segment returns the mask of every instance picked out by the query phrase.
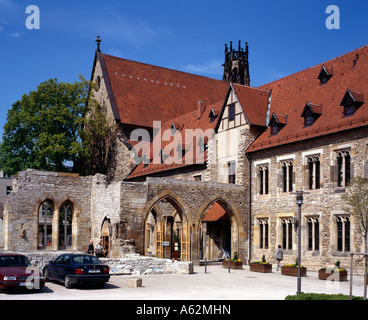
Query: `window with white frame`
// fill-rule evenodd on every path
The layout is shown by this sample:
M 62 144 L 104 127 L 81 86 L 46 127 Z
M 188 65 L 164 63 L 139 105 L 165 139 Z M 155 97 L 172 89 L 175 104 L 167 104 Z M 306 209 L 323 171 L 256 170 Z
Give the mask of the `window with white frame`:
M 317 217 L 309 217 L 307 218 L 308 228 L 308 250 L 313 251 L 318 251 L 319 249 L 319 218 Z
M 236 180 L 236 163 L 235 161 L 232 161 L 228 162 L 228 183 L 231 184 L 235 184 Z
M 320 169 L 321 171 L 320 164 L 320 157 L 318 156 L 309 156 L 307 160 L 308 166 L 308 181 L 309 189 L 311 190 L 315 190 L 320 189 Z
M 338 187 L 345 187 L 350 182 L 351 176 L 351 159 L 350 152 L 349 150 L 345 150 L 343 151 L 338 151 L 337 154 L 337 177 Z
M 337 251 L 344 252 L 349 252 L 350 250 L 350 217 L 348 216 L 337 216 L 336 218 L 337 230 Z
M 260 238 L 260 248 L 263 249 L 268 249 L 269 247 L 269 226 L 268 219 L 259 219 L 259 226 L 260 230 L 259 234 Z
M 259 194 L 261 195 L 265 195 L 269 194 L 269 165 L 267 164 L 262 165 L 258 166 L 258 173 L 259 183 L 258 181 L 259 189 Z
M 285 218 L 283 219 L 282 220 L 282 248 L 287 250 L 291 250 L 292 249 L 293 241 L 293 227 L 292 218 Z
M 291 161 L 283 161 L 282 164 L 282 190 L 284 193 L 293 191 L 293 162 Z

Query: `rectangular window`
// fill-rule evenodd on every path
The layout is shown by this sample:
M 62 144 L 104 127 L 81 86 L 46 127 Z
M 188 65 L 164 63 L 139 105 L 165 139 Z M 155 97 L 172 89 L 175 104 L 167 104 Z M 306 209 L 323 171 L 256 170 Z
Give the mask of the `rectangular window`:
M 319 219 L 317 218 L 308 218 L 308 250 L 313 251 L 318 251 L 319 249 Z
M 312 115 L 308 115 L 310 116 L 306 116 L 305 119 L 305 126 L 310 126 L 314 123 L 314 119 Z
M 345 116 L 350 116 L 354 114 L 355 112 L 355 105 L 353 104 L 348 104 L 350 105 L 346 105 L 344 109 Z
M 12 191 L 12 187 L 11 186 L 7 186 L 6 189 L 6 195 L 9 195 Z
M 260 248 L 263 249 L 268 249 L 269 243 L 268 239 L 269 237 L 269 229 L 268 220 L 266 219 L 261 219 L 260 221 L 259 219 L 260 231 Z
M 282 165 L 283 183 L 283 192 L 292 192 L 293 190 L 293 163 L 291 162 L 284 162 Z
M 235 180 L 236 176 L 235 161 L 230 161 L 228 164 L 228 183 L 231 184 L 235 184 Z
M 309 157 L 308 159 L 309 177 L 309 189 L 312 190 L 320 189 L 320 158 L 317 156 L 313 157 Z
M 231 121 L 235 119 L 235 104 L 233 104 L 229 106 L 229 121 Z
M 269 172 L 268 165 L 262 165 L 264 166 L 260 166 L 258 170 L 259 170 L 258 175 L 259 173 L 259 192 L 262 196 L 263 195 L 269 194 Z
M 292 221 L 289 217 L 288 219 L 283 219 L 282 222 L 282 231 L 283 245 L 283 249 L 287 249 L 290 250 L 292 249 L 293 239 L 293 230 L 292 225 L 293 227 Z
M 271 135 L 275 135 L 277 134 L 279 130 L 279 126 L 276 124 L 275 124 L 271 126 Z
M 337 171 L 338 177 L 338 187 L 345 187 L 349 183 L 351 178 L 350 171 L 351 161 L 350 152 L 348 151 L 339 151 L 337 155 L 337 167 L 338 173 Z
M 349 252 L 350 250 L 350 218 L 347 216 L 340 216 L 336 218 L 337 220 L 337 250 L 343 252 Z

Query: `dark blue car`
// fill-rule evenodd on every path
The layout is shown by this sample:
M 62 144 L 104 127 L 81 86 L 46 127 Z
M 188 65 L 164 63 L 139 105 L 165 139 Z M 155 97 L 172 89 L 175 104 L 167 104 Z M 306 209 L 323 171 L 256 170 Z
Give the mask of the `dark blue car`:
M 101 261 L 92 255 L 78 254 L 62 254 L 48 264 L 44 268 L 44 276 L 46 281 L 53 280 L 63 282 L 66 288 L 71 288 L 75 284 L 81 284 L 85 283 L 90 284 L 95 284 L 102 287 L 109 281 L 110 275 L 108 265 L 102 264 Z

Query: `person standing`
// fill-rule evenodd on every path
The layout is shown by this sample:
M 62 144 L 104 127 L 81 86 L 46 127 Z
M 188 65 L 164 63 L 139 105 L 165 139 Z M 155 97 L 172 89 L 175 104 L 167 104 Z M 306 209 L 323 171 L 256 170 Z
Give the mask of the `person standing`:
M 96 245 L 95 252 L 97 258 L 98 258 L 102 257 L 103 253 L 103 247 L 101 243 L 101 241 L 98 241 L 100 242 Z
M 278 247 L 276 251 L 276 256 L 275 256 L 277 263 L 277 270 L 278 272 L 280 267 L 281 269 L 281 262 L 283 259 L 283 252 L 281 248 L 281 245 L 278 245 Z
M 88 247 L 87 253 L 90 254 L 92 254 L 93 256 L 94 252 L 94 248 L 93 241 L 91 241 Z

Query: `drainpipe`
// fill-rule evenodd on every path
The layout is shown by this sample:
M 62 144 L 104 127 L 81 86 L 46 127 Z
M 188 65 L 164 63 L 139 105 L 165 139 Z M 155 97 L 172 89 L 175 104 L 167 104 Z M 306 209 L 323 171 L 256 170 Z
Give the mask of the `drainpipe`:
M 249 153 L 245 153 L 246 156 L 249 162 L 249 216 L 248 245 L 248 264 L 249 266 L 251 261 L 252 247 L 252 235 L 251 237 L 252 231 L 252 159 Z

